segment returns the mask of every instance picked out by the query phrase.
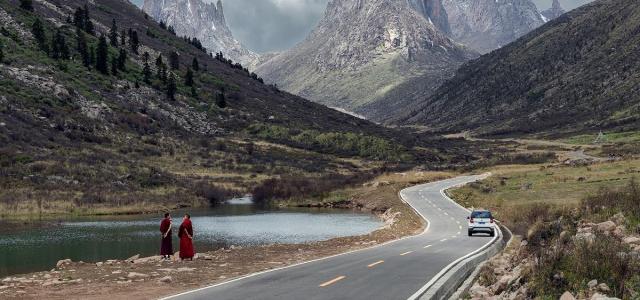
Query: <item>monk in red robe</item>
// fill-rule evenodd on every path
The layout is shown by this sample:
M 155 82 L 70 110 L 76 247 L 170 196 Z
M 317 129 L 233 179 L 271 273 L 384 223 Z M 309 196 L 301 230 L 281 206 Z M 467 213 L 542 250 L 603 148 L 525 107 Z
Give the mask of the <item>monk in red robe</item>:
M 193 243 L 193 229 L 189 214 L 185 214 L 182 224 L 180 226 L 178 235 L 180 239 L 180 258 L 184 260 L 184 259 L 188 259 L 192 260 L 195 254 Z
M 161 222 L 160 227 L 161 237 L 161 246 L 160 253 L 162 257 L 168 259 L 173 255 L 172 236 L 172 221 L 169 213 L 165 213 L 164 218 Z

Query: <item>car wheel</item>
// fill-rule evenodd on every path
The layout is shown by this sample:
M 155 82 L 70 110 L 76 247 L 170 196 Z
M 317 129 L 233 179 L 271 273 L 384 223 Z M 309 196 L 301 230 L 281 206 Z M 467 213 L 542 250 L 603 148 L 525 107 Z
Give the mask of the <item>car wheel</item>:
M 495 235 L 495 231 L 493 230 L 491 230 L 490 235 L 490 237 L 494 237 Z
M 473 234 L 473 232 L 470 228 L 468 231 L 468 236 L 472 236 Z

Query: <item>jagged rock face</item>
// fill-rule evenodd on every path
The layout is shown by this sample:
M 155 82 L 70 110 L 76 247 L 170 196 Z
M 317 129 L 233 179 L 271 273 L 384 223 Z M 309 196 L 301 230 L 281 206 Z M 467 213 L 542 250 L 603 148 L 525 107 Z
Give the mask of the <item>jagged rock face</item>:
M 449 24 L 448 17 L 447 13 L 442 2 L 444 0 L 409 0 L 410 5 L 424 16 L 429 20 L 441 31 L 448 34 L 452 31 L 451 30 Z
M 222 2 L 218 0 L 217 4 L 210 3 L 206 3 L 202 0 L 144 0 L 143 9 L 144 11 L 158 21 L 163 21 L 168 25 L 173 26 L 177 34 L 181 36 L 195 37 L 199 39 L 209 52 L 217 52 L 221 51 L 228 57 L 235 61 L 239 61 L 245 66 L 252 67 L 258 58 L 258 55 L 248 50 L 239 42 L 234 38 L 226 23 L 223 10 Z
M 292 49 L 276 56 L 259 67 L 257 71 L 265 80 L 275 83 L 289 91 L 327 105 L 352 110 L 364 104 L 375 100 L 408 78 L 418 76 L 427 72 L 447 76 L 459 65 L 475 55 L 450 39 L 429 22 L 417 11 L 412 8 L 407 0 L 332 0 L 328 4 L 324 17 L 312 33 L 302 42 Z
M 482 53 L 486 53 L 501 47 L 513 41 L 543 24 L 544 21 L 535 4 L 529 0 L 442 0 L 448 15 L 453 39 Z
M 566 12 L 562 7 L 559 1 L 560 0 L 553 0 L 552 7 L 546 10 L 541 13 L 545 20 L 546 21 L 550 21 L 557 18 L 562 15 Z

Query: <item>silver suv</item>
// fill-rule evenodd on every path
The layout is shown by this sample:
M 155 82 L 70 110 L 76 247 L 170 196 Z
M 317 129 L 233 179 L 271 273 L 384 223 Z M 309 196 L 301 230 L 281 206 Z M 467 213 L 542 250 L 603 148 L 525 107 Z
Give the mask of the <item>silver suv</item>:
M 468 236 L 472 236 L 474 233 L 479 232 L 489 233 L 491 237 L 495 236 L 495 222 L 493 217 L 490 211 L 486 210 L 475 210 L 471 212 L 470 217 L 467 217 L 468 221 Z

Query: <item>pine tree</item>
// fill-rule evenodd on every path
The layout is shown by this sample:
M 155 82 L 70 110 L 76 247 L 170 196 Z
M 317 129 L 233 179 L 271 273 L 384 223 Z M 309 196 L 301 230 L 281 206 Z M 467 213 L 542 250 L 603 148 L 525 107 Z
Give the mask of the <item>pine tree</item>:
M 95 46 L 91 46 L 89 49 L 89 58 L 88 63 L 89 61 L 89 67 L 94 65 L 96 61 L 96 50 Z
M 52 43 L 51 41 L 52 48 L 51 52 L 52 58 L 56 59 L 60 59 L 67 60 L 70 58 L 70 51 L 66 42 L 66 38 L 59 29 L 58 29 L 52 37 Z
M 41 50 L 48 53 L 50 51 L 49 50 L 46 39 L 46 33 L 45 33 L 43 25 L 39 18 L 36 18 L 36 19 L 32 26 L 32 33 L 38 45 Z
M 119 52 L 118 61 L 117 59 L 118 65 L 118 69 L 126 72 L 126 68 L 127 54 L 125 50 L 121 48 Z
M 150 58 L 150 56 L 149 52 L 145 51 L 143 55 L 143 61 L 144 63 L 148 63 Z
M 21 8 L 28 11 L 33 11 L 34 9 L 33 5 L 33 1 L 31 0 L 20 0 L 20 8 Z
M 139 40 L 138 36 L 137 31 L 130 29 L 129 30 L 129 35 L 130 39 L 129 40 L 133 53 L 138 54 L 139 44 Z
M 161 68 L 159 67 L 164 64 L 162 54 L 159 54 L 157 58 L 155 63 L 157 68 Z
M 118 47 L 118 30 L 115 18 L 112 21 L 112 25 L 109 34 L 110 45 L 113 47 Z
M 192 70 L 189 68 L 188 68 L 185 75 L 185 85 L 188 86 L 193 87 L 194 85 L 194 78 Z
M 176 81 L 175 77 L 172 74 L 168 79 L 166 90 L 167 93 L 167 97 L 171 100 L 175 100 L 175 95 L 177 90 Z
M 3 48 L 5 47 L 3 45 L 0 40 L 0 63 L 3 63 L 4 59 L 4 52 Z
M 86 3 L 83 10 L 84 28 L 84 29 L 88 34 L 93 35 L 95 34 L 94 26 L 92 21 L 91 21 L 89 9 L 87 4 Z
M 84 13 L 82 9 L 83 8 L 77 8 L 74 13 L 73 22 L 76 27 L 82 30 L 86 29 L 85 28 Z
M 110 74 L 109 73 L 108 66 L 108 62 L 109 54 L 107 41 L 104 35 L 101 35 L 99 39 L 98 45 L 96 51 L 96 69 L 102 73 L 106 75 Z
M 179 64 L 180 64 L 179 60 L 179 56 L 177 52 L 176 51 L 172 51 L 170 54 L 169 59 L 169 65 L 171 68 L 171 69 L 175 70 L 179 69 Z
M 227 105 L 225 96 L 224 91 L 220 91 L 222 92 L 217 92 L 216 95 L 215 102 L 218 107 L 222 108 L 226 108 Z
M 126 32 L 123 28 L 120 35 L 120 44 L 124 47 L 126 44 Z
M 200 70 L 199 63 L 197 59 L 197 58 L 194 57 L 192 63 L 192 67 L 194 71 L 198 72 Z
M 91 63 L 89 52 L 87 44 L 86 37 L 84 33 L 80 28 L 76 28 L 76 40 L 77 48 L 76 48 L 81 57 L 83 65 L 86 67 L 90 67 Z
M 151 82 L 151 78 L 152 74 L 151 69 L 148 63 L 146 62 L 145 62 L 143 70 L 143 81 L 148 84 L 152 83 Z
M 118 74 L 118 61 L 116 57 L 111 57 L 111 73 L 113 76 L 117 76 Z

